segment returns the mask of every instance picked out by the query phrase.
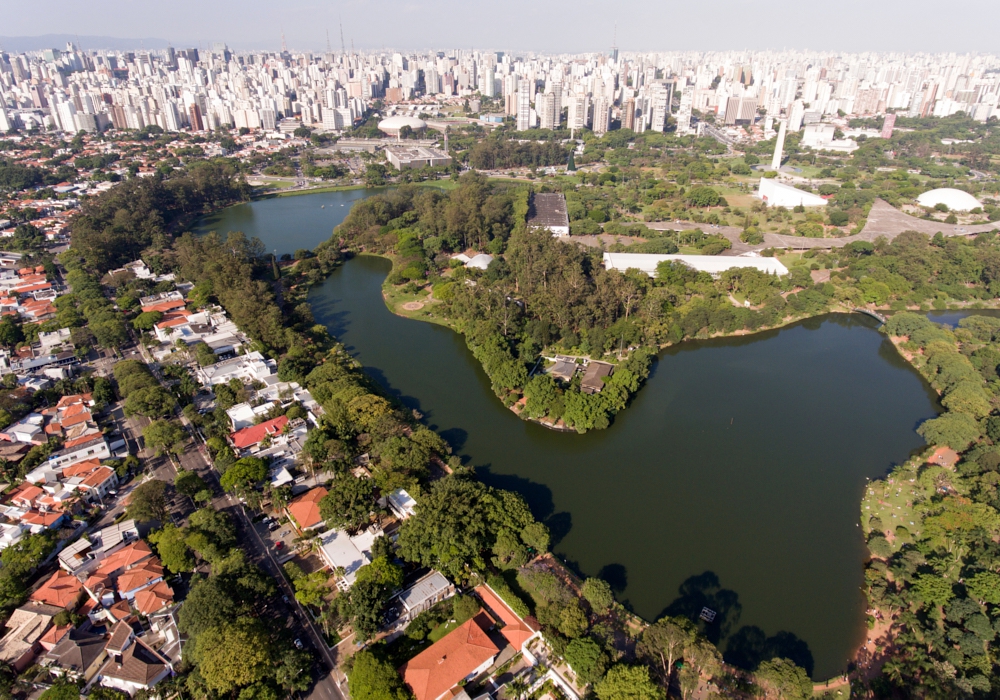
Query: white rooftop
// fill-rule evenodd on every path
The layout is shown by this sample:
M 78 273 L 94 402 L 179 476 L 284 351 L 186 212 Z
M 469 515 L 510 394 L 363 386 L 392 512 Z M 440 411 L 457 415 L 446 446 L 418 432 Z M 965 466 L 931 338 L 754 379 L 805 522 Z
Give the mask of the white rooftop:
M 605 268 L 623 271 L 630 269 L 636 269 L 655 277 L 658 264 L 665 261 L 679 262 L 700 272 L 706 272 L 714 276 L 733 268 L 755 268 L 764 272 L 781 276 L 788 274 L 788 269 L 776 258 L 696 255 L 634 254 L 624 253 L 604 253 L 603 257 Z

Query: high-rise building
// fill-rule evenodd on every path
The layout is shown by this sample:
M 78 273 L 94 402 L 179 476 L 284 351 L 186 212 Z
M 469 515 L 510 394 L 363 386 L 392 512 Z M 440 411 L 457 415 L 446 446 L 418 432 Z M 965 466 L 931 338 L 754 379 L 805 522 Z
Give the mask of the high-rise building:
M 557 124 L 555 121 L 555 102 L 554 95 L 550 93 L 538 93 L 535 99 L 535 109 L 539 122 L 539 128 L 551 130 L 557 128 Z
M 567 128 L 578 131 L 589 125 L 589 101 L 588 97 L 579 95 L 574 95 L 567 100 L 568 111 Z
M 691 124 L 692 118 L 693 94 L 692 90 L 685 90 L 681 95 L 679 109 L 676 117 L 677 121 L 676 131 L 677 135 L 690 135 L 693 131 Z
M 601 136 L 609 131 L 611 120 L 611 105 L 608 99 L 602 96 L 595 99 L 594 106 L 593 126 L 592 130 L 595 135 Z
M 524 131 L 531 128 L 531 118 L 530 95 L 527 89 L 527 84 L 517 93 L 516 129 L 519 131 Z
M 665 132 L 671 110 L 674 82 L 654 82 L 650 87 L 650 103 L 649 107 L 650 117 L 649 128 L 654 131 Z
M 804 102 L 801 100 L 796 100 L 792 105 L 788 122 L 788 130 L 792 132 L 798 132 L 802 128 L 805 111 Z
M 197 103 L 190 104 L 188 109 L 189 123 L 192 131 L 204 131 L 204 123 L 202 119 L 201 109 Z
M 623 108 L 622 121 L 622 128 L 625 129 L 634 130 L 635 126 L 635 114 L 636 104 L 634 98 L 630 97 L 626 102 Z

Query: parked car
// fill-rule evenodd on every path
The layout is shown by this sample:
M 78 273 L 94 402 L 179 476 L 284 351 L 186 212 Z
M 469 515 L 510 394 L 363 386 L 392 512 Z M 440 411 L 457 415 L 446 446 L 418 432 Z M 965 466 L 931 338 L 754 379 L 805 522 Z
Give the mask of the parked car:
M 268 524 L 268 529 L 273 532 L 281 527 L 280 523 L 275 521 L 272 521 L 272 522 Z
M 293 643 L 297 649 L 302 650 L 304 647 L 304 645 L 300 638 L 296 638 Z
M 280 540 L 276 542 L 275 542 L 274 546 L 276 550 L 280 550 L 284 547 L 284 542 Z

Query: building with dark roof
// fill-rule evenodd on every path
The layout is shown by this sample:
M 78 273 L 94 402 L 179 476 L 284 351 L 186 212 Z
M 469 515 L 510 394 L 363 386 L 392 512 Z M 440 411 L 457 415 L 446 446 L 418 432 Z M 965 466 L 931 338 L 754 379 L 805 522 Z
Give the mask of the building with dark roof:
M 43 663 L 50 666 L 50 670 L 74 680 L 82 679 L 86 682 L 90 681 L 99 670 L 106 657 L 106 639 L 102 636 L 71 630 L 53 649 L 48 652 Z
M 560 193 L 537 193 L 532 196 L 526 222 L 529 227 L 533 227 L 546 229 L 555 237 L 567 237 L 570 233 L 566 200 L 564 195 Z

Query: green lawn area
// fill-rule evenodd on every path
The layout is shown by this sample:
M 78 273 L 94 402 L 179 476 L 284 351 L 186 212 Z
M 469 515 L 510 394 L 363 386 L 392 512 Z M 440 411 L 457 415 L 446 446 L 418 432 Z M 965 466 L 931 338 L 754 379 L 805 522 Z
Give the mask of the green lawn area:
M 794 265 L 798 264 L 803 258 L 803 253 L 799 252 L 794 252 L 778 256 L 776 256 L 781 263 L 785 265 L 785 267 L 790 268 Z
M 458 623 L 450 621 L 440 625 L 431 631 L 428 636 L 428 640 L 432 643 L 436 642 L 458 627 Z
M 260 178 L 265 184 L 262 186 L 269 187 L 275 187 L 281 189 L 285 189 L 293 186 L 294 182 L 293 180 L 288 180 L 272 178 Z
M 873 517 L 877 517 L 882 521 L 883 531 L 894 532 L 898 526 L 903 526 L 914 536 L 918 535 L 921 529 L 922 519 L 915 511 L 915 505 L 933 496 L 933 485 L 930 490 L 917 480 L 917 468 L 912 463 L 897 469 L 888 477 L 883 480 L 869 483 L 865 492 L 861 508 L 862 526 L 867 533 L 869 520 Z M 897 540 L 892 542 L 894 549 L 898 549 L 902 543 Z
M 437 188 L 448 191 L 455 189 L 459 186 L 459 181 L 448 179 L 443 179 L 441 180 L 431 180 L 414 183 L 416 186 Z

